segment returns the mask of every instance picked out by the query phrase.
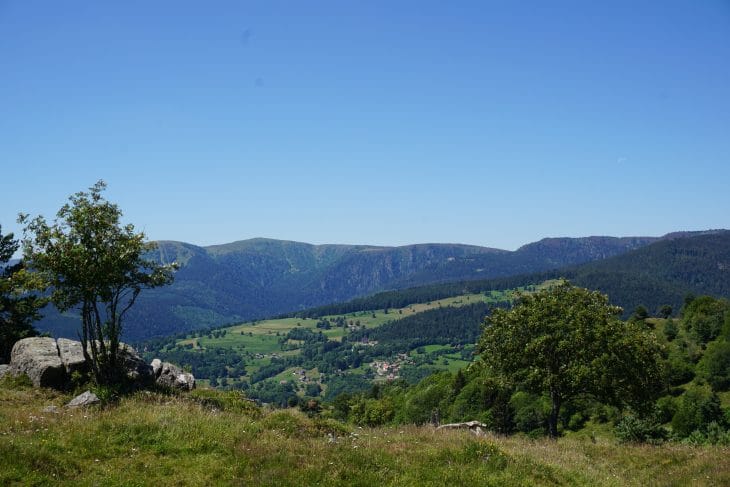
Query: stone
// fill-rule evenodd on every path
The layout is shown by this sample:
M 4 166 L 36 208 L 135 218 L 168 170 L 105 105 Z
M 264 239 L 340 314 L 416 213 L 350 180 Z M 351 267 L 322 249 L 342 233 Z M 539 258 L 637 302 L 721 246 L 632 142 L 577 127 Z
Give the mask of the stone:
M 85 391 L 85 392 L 77 396 L 68 403 L 65 407 L 68 408 L 86 407 L 87 406 L 100 403 L 100 399 L 93 393 L 89 391 Z
M 67 339 L 65 338 L 59 338 L 57 342 L 59 354 L 61 360 L 68 375 L 70 375 L 74 372 L 84 372 L 87 367 L 86 361 L 83 352 L 83 348 L 81 342 Z
M 156 380 L 159 376 L 162 370 L 162 363 L 160 359 L 156 358 L 152 360 L 151 365 L 154 376 Z
M 57 406 L 53 405 L 51 405 L 44 407 L 42 411 L 43 413 L 54 414 L 58 414 L 59 412 L 59 410 Z
M 10 368 L 9 365 L 5 364 L 0 364 L 0 379 L 6 375 L 10 372 Z
M 476 436 L 482 436 L 487 435 L 485 431 L 489 429 L 486 424 L 476 421 L 467 421 L 469 422 L 455 423 L 445 424 L 440 426 L 436 428 L 437 430 L 456 429 L 466 429 Z
M 195 379 L 193 375 L 184 371 L 178 367 L 167 362 L 162 362 L 160 373 L 156 380 L 156 383 L 161 386 L 173 389 L 184 390 L 191 390 L 195 388 Z
M 127 378 L 141 384 L 150 383 L 154 381 L 155 375 L 154 377 L 152 366 L 146 363 L 137 353 L 134 348 L 124 343 L 120 343 L 119 348 L 119 356 L 120 362 L 126 372 Z
M 10 373 L 17 375 L 26 374 L 36 387 L 49 387 L 63 390 L 67 382 L 66 370 L 60 358 L 56 342 L 53 338 L 45 337 L 33 337 L 20 340 L 14 345 L 11 352 Z

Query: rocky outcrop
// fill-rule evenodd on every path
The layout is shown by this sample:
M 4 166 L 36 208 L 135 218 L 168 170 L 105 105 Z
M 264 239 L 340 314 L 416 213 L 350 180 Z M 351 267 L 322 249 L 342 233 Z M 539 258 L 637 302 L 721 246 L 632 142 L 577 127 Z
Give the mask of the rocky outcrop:
M 15 375 L 26 374 L 36 387 L 48 387 L 58 389 L 64 389 L 68 386 L 71 375 L 75 372 L 86 372 L 89 368 L 83 353 L 83 348 L 80 342 L 61 338 L 57 341 L 47 337 L 35 337 L 21 340 L 13 347 L 10 366 L 0 365 L 0 377 L 7 373 Z M 155 383 L 170 388 L 182 390 L 192 390 L 195 386 L 195 379 L 192 374 L 185 372 L 175 365 L 155 359 L 152 365 L 146 363 L 132 347 L 121 342 L 118 357 L 119 367 L 123 370 L 127 378 L 142 387 Z
M 87 391 L 77 396 L 68 403 L 66 404 L 65 408 L 74 408 L 83 407 L 91 405 L 100 403 L 100 399 L 93 393 L 89 391 Z
M 193 375 L 184 371 L 175 365 L 165 362 L 160 362 L 158 359 L 154 359 L 152 368 L 158 370 L 158 374 L 156 378 L 156 382 L 159 386 L 181 390 L 191 390 L 195 388 L 195 379 Z
M 59 355 L 57 344 L 53 338 L 43 337 L 34 337 L 20 340 L 14 346 L 11 352 L 10 373 L 16 375 L 26 374 L 36 387 L 48 387 L 60 389 L 64 387 L 67 381 L 66 371 Z
M 63 338 L 59 338 L 57 341 L 59 356 L 64 366 L 66 373 L 70 375 L 75 372 L 83 372 L 87 370 L 85 358 L 83 354 L 83 348 L 81 342 L 76 341 Z
M 160 359 L 156 358 L 152 360 L 151 365 L 154 377 L 156 378 L 159 377 L 162 369 L 162 363 Z
M 469 431 L 473 434 L 477 436 L 481 436 L 485 435 L 488 428 L 486 424 L 476 421 L 467 421 L 469 422 L 455 423 L 445 424 L 438 427 L 437 426 L 437 430 L 458 429 L 465 429 Z

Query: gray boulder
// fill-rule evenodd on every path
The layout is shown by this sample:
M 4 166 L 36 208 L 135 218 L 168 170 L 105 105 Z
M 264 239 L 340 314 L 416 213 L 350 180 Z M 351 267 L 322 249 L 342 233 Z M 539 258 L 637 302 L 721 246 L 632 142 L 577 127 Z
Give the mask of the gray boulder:
M 159 377 L 162 370 L 162 363 L 160 359 L 155 358 L 151 363 L 153 374 L 156 380 Z
M 10 372 L 10 370 L 9 365 L 5 364 L 0 364 L 0 379 Z
M 60 358 L 56 342 L 53 338 L 43 337 L 33 337 L 20 340 L 14 346 L 11 352 L 10 373 L 16 375 L 26 374 L 36 387 L 48 387 L 62 389 L 66 383 L 67 377 L 66 371 Z
M 153 369 L 151 365 L 147 364 L 137 353 L 134 348 L 124 343 L 120 343 L 119 355 L 120 363 L 126 372 L 128 378 L 136 382 L 144 384 L 153 382 L 155 377 L 153 373 Z
M 167 362 L 162 362 L 160 368 L 159 374 L 156 379 L 156 383 L 161 386 L 181 390 L 191 390 L 195 388 L 195 379 L 193 375 L 184 371 L 178 367 Z
M 74 372 L 84 372 L 86 369 L 86 361 L 83 352 L 83 348 L 81 342 L 63 338 L 59 338 L 57 342 L 59 354 L 61 360 L 68 375 L 70 375 Z
M 100 399 L 93 393 L 89 391 L 87 391 L 73 398 L 65 407 L 68 408 L 72 408 L 83 407 L 91 405 L 100 403 Z
M 486 431 L 488 430 L 488 426 L 486 424 L 476 421 L 467 421 L 469 422 L 455 423 L 445 424 L 440 426 L 435 429 L 439 430 L 462 429 L 468 430 L 471 433 L 477 436 L 482 436 L 486 435 Z

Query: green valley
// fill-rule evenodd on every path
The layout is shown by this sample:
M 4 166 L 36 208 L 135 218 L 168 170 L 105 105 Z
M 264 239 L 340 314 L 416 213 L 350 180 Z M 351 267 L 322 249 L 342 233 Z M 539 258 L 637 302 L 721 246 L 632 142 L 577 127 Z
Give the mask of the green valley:
M 361 390 L 367 383 L 405 378 L 413 382 L 434 371 L 445 370 L 455 371 L 471 362 L 474 341 L 479 331 L 482 319 L 491 306 L 506 306 L 521 289 L 462 294 L 431 301 L 409 304 L 401 307 L 363 310 L 340 314 L 325 314 L 313 316 L 307 311 L 295 316 L 248 322 L 232 326 L 192 333 L 173 339 L 152 340 L 145 344 L 148 356 L 159 356 L 188 366 L 197 377 L 214 386 L 247 390 L 254 397 L 272 398 L 271 389 L 280 391 L 276 403 L 284 404 L 293 393 L 299 396 L 329 396 L 347 390 Z M 432 331 L 418 323 L 422 320 L 441 320 L 441 325 Z M 460 327 L 451 327 L 452 323 L 465 320 L 470 332 L 460 334 Z M 403 334 L 403 328 L 422 333 Z

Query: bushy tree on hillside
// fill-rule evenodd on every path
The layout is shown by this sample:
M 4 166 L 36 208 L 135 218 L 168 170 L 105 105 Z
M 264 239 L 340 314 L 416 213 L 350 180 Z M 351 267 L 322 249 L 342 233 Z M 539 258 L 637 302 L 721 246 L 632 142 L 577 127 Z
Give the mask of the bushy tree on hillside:
M 610 305 L 607 296 L 565 283 L 521 297 L 511 310 L 496 309 L 487 319 L 483 333 L 478 343 L 480 358 L 490 372 L 529 392 L 549 394 L 551 406 L 548 421 L 549 435 L 554 438 L 558 436 L 558 421 L 561 408 L 566 401 L 584 394 L 609 403 L 639 407 L 654 398 L 662 388 L 660 346 L 653 335 L 643 326 L 637 323 L 623 323 L 616 318 L 622 313 L 621 308 Z
M 170 283 L 174 266 L 158 264 L 145 258 L 145 253 L 153 249 L 154 245 L 146 242 L 144 232 L 136 233 L 132 224 L 120 224 L 122 213 L 118 206 L 103 199 L 102 192 L 106 186 L 102 180 L 85 192 L 75 193 L 58 212 L 56 220 L 50 225 L 42 215 L 30 220 L 27 215 L 21 215 L 18 222 L 26 224 L 23 244 L 24 256 L 30 267 L 50 285 L 52 302 L 61 312 L 74 308 L 79 310 L 82 323 L 80 336 L 84 352 L 94 378 L 98 383 L 111 384 L 120 381 L 118 358 L 119 344 L 122 333 L 124 317 L 142 290 Z
M 685 329 L 689 331 L 699 342 L 704 344 L 713 340 L 718 337 L 721 333 L 726 316 L 730 313 L 730 304 L 727 300 L 715 298 L 711 296 L 700 296 L 689 301 L 682 310 L 683 322 Z
M 14 238 L 13 234 L 2 235 L 2 227 L 0 227 L 0 364 L 9 362 L 11 350 L 15 342 L 23 338 L 33 336 L 37 334 L 31 323 L 39 318 L 39 311 L 48 301 L 33 292 L 40 288 L 38 280 L 32 275 L 27 273 L 21 261 L 8 266 L 10 260 L 19 247 L 18 243 Z

